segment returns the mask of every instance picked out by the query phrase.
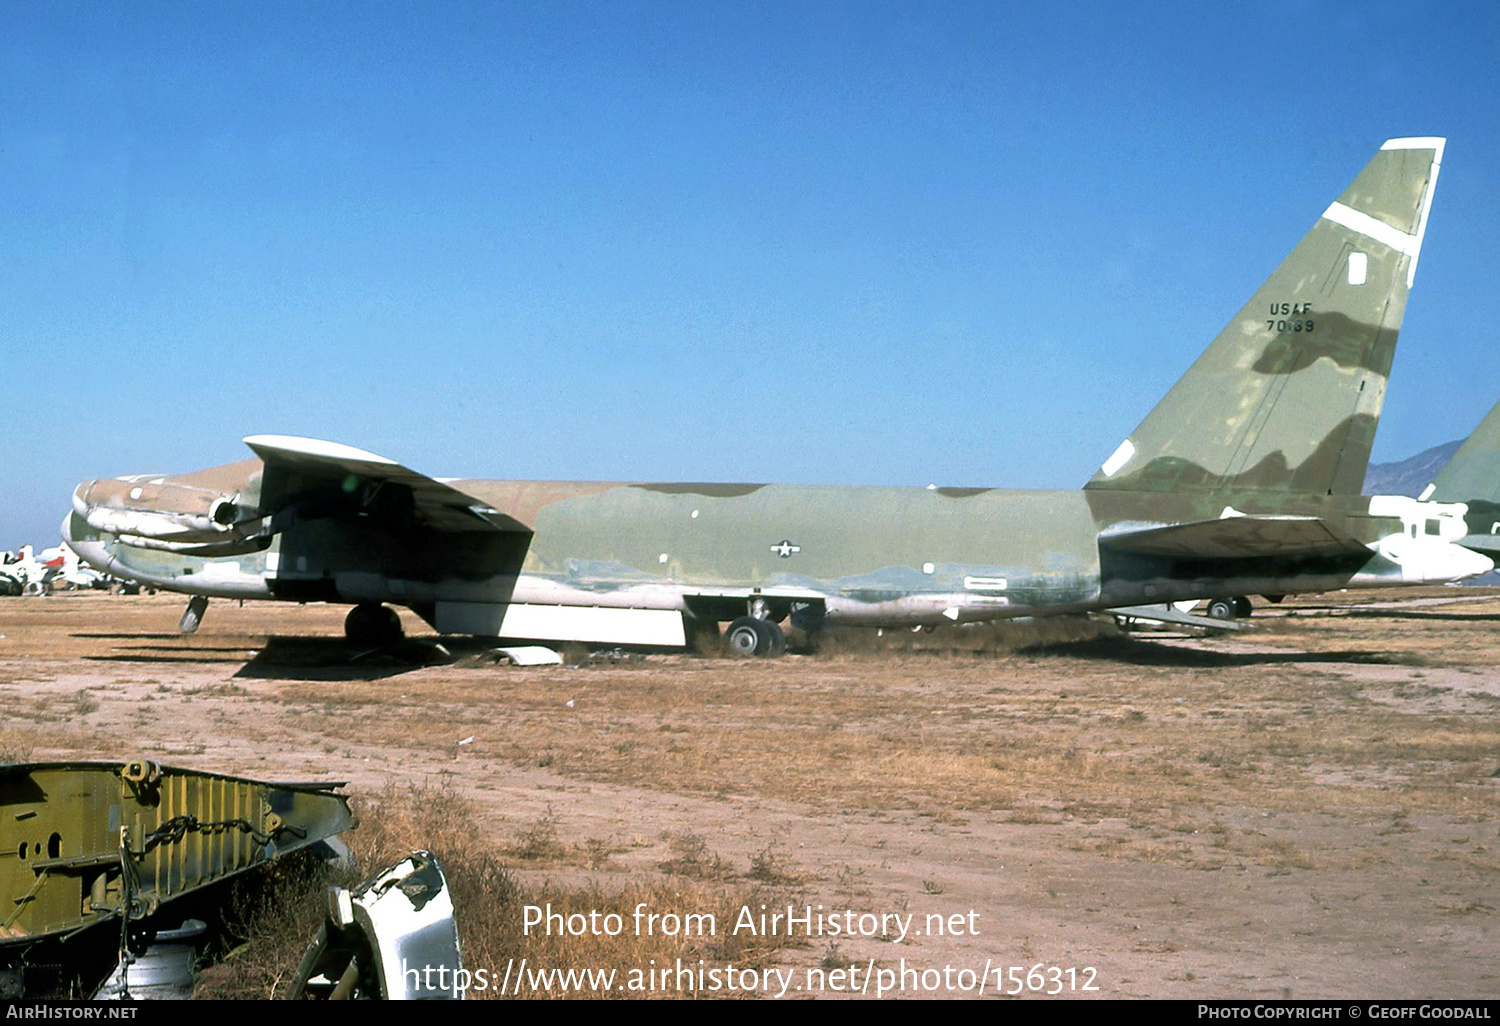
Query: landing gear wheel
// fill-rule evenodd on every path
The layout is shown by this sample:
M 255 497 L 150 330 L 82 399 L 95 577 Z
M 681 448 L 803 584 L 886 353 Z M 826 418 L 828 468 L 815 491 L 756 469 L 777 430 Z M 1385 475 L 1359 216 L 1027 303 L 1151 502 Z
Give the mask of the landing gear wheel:
M 1237 600 L 1233 599 L 1218 599 L 1211 602 L 1207 608 L 1207 615 L 1211 618 L 1219 620 L 1232 620 L 1237 618 L 1238 612 Z
M 725 635 L 725 643 L 731 653 L 743 656 L 773 657 L 784 654 L 786 647 L 785 635 L 776 623 L 750 616 L 743 616 L 731 622 Z
M 353 607 L 346 617 L 344 626 L 347 639 L 353 644 L 372 647 L 394 643 L 403 637 L 404 633 L 399 616 L 394 609 L 375 603 L 362 603 Z
M 785 654 L 787 646 L 785 634 L 779 625 L 767 622 L 771 638 L 771 648 L 767 655 L 774 657 L 779 657 Z
M 1251 616 L 1253 611 L 1253 607 L 1249 597 L 1241 596 L 1233 599 L 1235 608 L 1236 616 L 1242 618 Z

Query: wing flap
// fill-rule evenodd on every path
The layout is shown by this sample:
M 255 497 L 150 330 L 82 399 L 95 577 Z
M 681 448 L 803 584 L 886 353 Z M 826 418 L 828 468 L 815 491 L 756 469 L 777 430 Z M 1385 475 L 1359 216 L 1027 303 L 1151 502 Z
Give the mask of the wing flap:
M 1292 556 L 1340 555 L 1368 551 L 1366 545 L 1316 517 L 1270 516 L 1244 515 L 1191 523 L 1126 531 L 1101 537 L 1100 544 L 1122 551 L 1162 557 L 1228 559 Z
M 369 502 L 387 485 L 410 492 L 413 516 L 432 529 L 445 532 L 494 531 L 531 533 L 531 527 L 467 494 L 374 453 L 333 442 L 285 435 L 254 435 L 243 440 L 264 461 L 267 472 L 261 500 L 262 508 L 274 510 L 299 500 L 306 481 L 333 482 L 346 494 L 363 493 Z

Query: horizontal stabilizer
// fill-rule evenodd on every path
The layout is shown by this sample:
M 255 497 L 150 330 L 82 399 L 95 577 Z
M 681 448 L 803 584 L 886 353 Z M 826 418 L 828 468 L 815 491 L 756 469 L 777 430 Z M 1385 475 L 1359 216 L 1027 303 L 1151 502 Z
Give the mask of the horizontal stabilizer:
M 1500 560 L 1500 535 L 1484 534 L 1469 534 L 1460 539 L 1457 544 L 1467 549 L 1487 555 L 1493 559 Z
M 484 530 L 531 533 L 531 527 L 448 485 L 378 455 L 346 445 L 314 439 L 280 435 L 254 435 L 243 440 L 266 464 L 267 471 L 261 507 L 273 510 L 298 501 L 301 497 L 294 478 L 339 482 L 344 491 L 375 490 L 391 484 L 411 491 L 414 517 L 434 530 L 452 532 Z
M 1111 534 L 1100 537 L 1100 544 L 1120 551 L 1173 558 L 1255 558 L 1287 556 L 1337 555 L 1368 552 L 1367 547 L 1351 536 L 1335 529 L 1319 518 L 1308 517 L 1247 515 Z

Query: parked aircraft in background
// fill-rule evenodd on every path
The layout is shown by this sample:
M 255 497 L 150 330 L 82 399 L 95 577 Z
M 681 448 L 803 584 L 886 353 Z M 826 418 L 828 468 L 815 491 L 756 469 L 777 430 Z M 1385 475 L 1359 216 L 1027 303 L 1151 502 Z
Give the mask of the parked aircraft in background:
M 17 559 L 17 553 L 7 550 L 0 550 L 0 596 L 13 596 L 22 594 L 26 582 L 9 569 L 9 565 Z
M 109 587 L 111 582 L 106 575 L 82 563 L 76 552 L 66 545 L 60 545 L 43 550 L 42 558 L 48 561 L 61 559 L 61 563 L 57 573 L 51 582 L 53 588 L 78 589 L 101 589 Z
M 1492 558 L 1500 556 L 1500 404 L 1496 404 L 1423 492 L 1420 498 L 1447 503 L 1462 502 L 1467 506 L 1465 535 L 1459 541 L 1463 546 Z
M 45 595 L 57 588 L 98 588 L 107 586 L 106 576 L 87 566 L 82 565 L 76 552 L 65 545 L 50 547 L 37 554 L 31 545 L 24 545 L 17 553 L 7 552 L 0 553 L 0 595 Z
M 38 595 L 45 594 L 50 590 L 52 583 L 63 571 L 65 560 L 58 548 L 48 549 L 38 558 L 32 545 L 23 545 L 13 557 L 8 555 L 0 569 L 0 574 L 4 579 L 0 586 L 6 592 L 13 595 L 27 594 Z
M 400 635 L 399 617 L 385 603 L 411 608 L 440 632 L 538 640 L 677 645 L 728 620 L 727 642 L 740 653 L 775 654 L 784 649 L 783 620 L 811 630 L 826 622 L 875 626 L 930 625 L 1333 589 L 1450 580 L 1487 571 L 1491 560 L 1450 543 L 1463 535 L 1463 506 L 1359 495 L 1429 211 L 1444 140 L 1389 140 L 1161 402 L 1115 451 L 1081 491 L 1007 491 L 984 487 L 916 489 L 749 484 L 438 481 L 370 452 L 331 442 L 269 434 L 246 438 L 256 458 L 182 476 L 136 476 L 83 482 L 64 526 L 65 539 L 85 560 L 109 573 L 193 596 L 182 627 L 195 628 L 209 597 L 320 600 L 354 605 L 345 624 L 350 637 L 371 642 Z

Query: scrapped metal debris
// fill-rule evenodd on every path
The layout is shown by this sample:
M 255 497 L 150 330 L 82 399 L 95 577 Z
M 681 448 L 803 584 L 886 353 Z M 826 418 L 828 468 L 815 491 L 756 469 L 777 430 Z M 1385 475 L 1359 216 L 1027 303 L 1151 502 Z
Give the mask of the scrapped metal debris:
M 291 999 L 462 999 L 464 995 L 460 945 L 449 888 L 437 859 L 427 851 L 418 851 L 379 872 L 354 891 L 330 887 L 328 916 L 301 960 L 291 994 Z
M 207 932 L 207 925 L 201 920 L 189 919 L 176 929 L 159 932 L 144 952 L 121 962 L 94 995 L 94 1000 L 185 1000 L 192 997 L 195 983 L 194 965 L 197 957 L 197 945 Z
M 563 659 L 556 650 L 543 646 L 512 646 L 496 648 L 493 651 L 504 657 L 517 666 L 562 665 Z
M 110 920 L 141 920 L 155 913 L 161 904 L 351 828 L 353 821 L 346 799 L 332 791 L 342 784 L 270 783 L 164 766 L 139 758 L 127 763 L 89 762 L 27 763 L 0 766 L 0 923 L 0 958 L 10 946 L 67 935 Z

